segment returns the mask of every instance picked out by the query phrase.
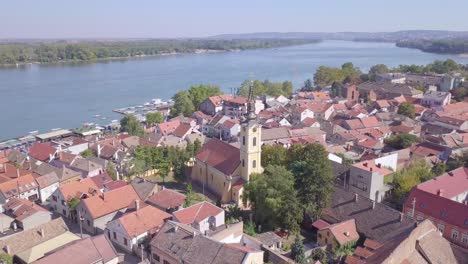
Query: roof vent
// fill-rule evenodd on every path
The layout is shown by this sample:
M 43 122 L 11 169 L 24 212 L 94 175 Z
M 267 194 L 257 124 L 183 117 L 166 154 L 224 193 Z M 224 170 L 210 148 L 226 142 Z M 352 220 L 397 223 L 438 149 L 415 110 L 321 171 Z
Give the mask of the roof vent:
M 443 189 L 439 189 L 437 192 L 438 197 L 439 196 L 443 196 Z
M 347 231 L 343 234 L 348 237 L 350 236 L 350 232 Z
M 174 228 L 174 232 L 177 232 L 178 230 L 178 225 L 175 225 Z

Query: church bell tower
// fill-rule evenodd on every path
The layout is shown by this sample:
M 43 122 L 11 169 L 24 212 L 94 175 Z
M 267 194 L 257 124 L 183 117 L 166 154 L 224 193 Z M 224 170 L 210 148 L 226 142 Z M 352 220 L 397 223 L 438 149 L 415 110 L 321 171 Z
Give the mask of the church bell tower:
M 251 81 L 249 88 L 249 92 L 247 106 L 247 111 L 241 124 L 240 139 L 240 150 L 241 172 L 241 177 L 247 182 L 248 182 L 252 173 L 262 173 L 263 169 L 261 166 L 261 127 L 257 121 L 257 117 L 255 111 L 255 99 L 253 95 L 253 82 Z

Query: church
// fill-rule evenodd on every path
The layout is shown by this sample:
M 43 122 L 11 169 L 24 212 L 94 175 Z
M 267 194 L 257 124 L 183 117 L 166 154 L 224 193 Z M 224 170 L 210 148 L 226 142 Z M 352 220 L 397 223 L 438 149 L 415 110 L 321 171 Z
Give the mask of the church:
M 217 195 L 222 203 L 228 203 L 233 202 L 241 206 L 242 202 L 243 185 L 248 182 L 252 173 L 262 173 L 263 169 L 261 166 L 261 127 L 257 121 L 257 117 L 255 113 L 255 102 L 251 84 L 249 89 L 249 93 L 247 111 L 241 123 L 239 148 L 223 141 L 216 139 L 212 139 L 203 146 L 201 150 L 197 153 L 191 175 L 191 179 Z

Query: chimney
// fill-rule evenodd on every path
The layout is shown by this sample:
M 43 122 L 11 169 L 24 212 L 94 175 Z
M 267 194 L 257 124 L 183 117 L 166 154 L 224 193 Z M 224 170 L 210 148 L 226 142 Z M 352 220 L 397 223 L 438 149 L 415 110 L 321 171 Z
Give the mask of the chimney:
M 137 212 L 140 208 L 140 202 L 137 198 L 137 200 L 135 200 L 135 209 Z
M 443 196 L 443 189 L 438 189 L 437 194 L 439 196 Z
M 175 225 L 174 228 L 174 232 L 177 232 L 178 230 L 178 225 Z
M 358 200 L 358 194 L 355 193 L 354 196 L 354 202 L 357 202 Z
M 381 168 L 381 163 L 378 163 L 377 166 L 379 168 Z
M 192 233 L 193 238 L 195 238 L 197 234 L 196 233 L 194 230 Z
M 452 171 L 448 172 L 449 177 L 450 176 L 453 176 L 453 174 L 454 176 L 453 171 Z
M 40 234 L 43 239 L 45 236 L 44 228 L 41 228 L 40 230 Z
M 404 214 L 402 213 L 400 213 L 399 220 L 399 222 L 402 222 L 404 218 Z
M 347 231 L 343 234 L 348 237 L 350 236 L 350 232 L 348 231 Z
M 50 163 L 53 159 L 54 161 L 54 155 L 53 154 L 49 154 L 49 161 Z
M 97 156 L 100 157 L 101 155 L 101 151 L 102 149 L 100 144 L 98 144 L 97 147 Z
M 370 169 L 370 172 L 374 171 L 373 170 L 372 166 Z
M 364 167 L 367 167 L 368 165 L 367 161 L 366 163 L 365 161 L 363 164 Z
M 20 173 L 19 169 L 16 169 L 16 174 L 18 179 L 20 177 Z
M 9 245 L 5 245 L 4 250 L 5 250 L 7 254 L 11 254 L 10 246 Z

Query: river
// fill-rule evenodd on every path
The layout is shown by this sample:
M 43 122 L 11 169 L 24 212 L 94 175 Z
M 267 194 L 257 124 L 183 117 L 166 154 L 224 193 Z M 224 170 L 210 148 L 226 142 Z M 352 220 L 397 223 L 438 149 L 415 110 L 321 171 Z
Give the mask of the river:
M 8 68 L 0 69 L 0 95 L 2 99 L 0 106 L 0 140 L 22 136 L 32 131 L 46 132 L 53 128 L 70 128 L 79 126 L 84 122 L 107 123 L 120 117 L 116 114 L 112 113 L 112 109 L 145 103 L 154 98 L 168 99 L 176 92 L 202 83 L 219 85 L 226 91 L 239 86 L 242 81 L 251 77 L 258 79 L 267 79 L 277 81 L 292 80 L 296 90 L 305 79 L 311 78 L 319 65 L 338 66 L 346 62 L 352 62 L 366 72 L 372 65 L 381 63 L 396 67 L 400 64 L 427 64 L 437 59 L 441 60 L 451 58 L 461 63 L 468 63 L 468 58 L 455 56 L 425 53 L 415 49 L 397 48 L 393 43 L 379 43 L 336 41 L 325 41 L 320 43 L 280 48 L 252 50 L 236 52 L 159 56 L 120 60 L 113 60 L 91 63 L 40 65 L 32 65 L 16 68 Z M 108 118 L 102 121 L 94 118 L 95 114 Z

